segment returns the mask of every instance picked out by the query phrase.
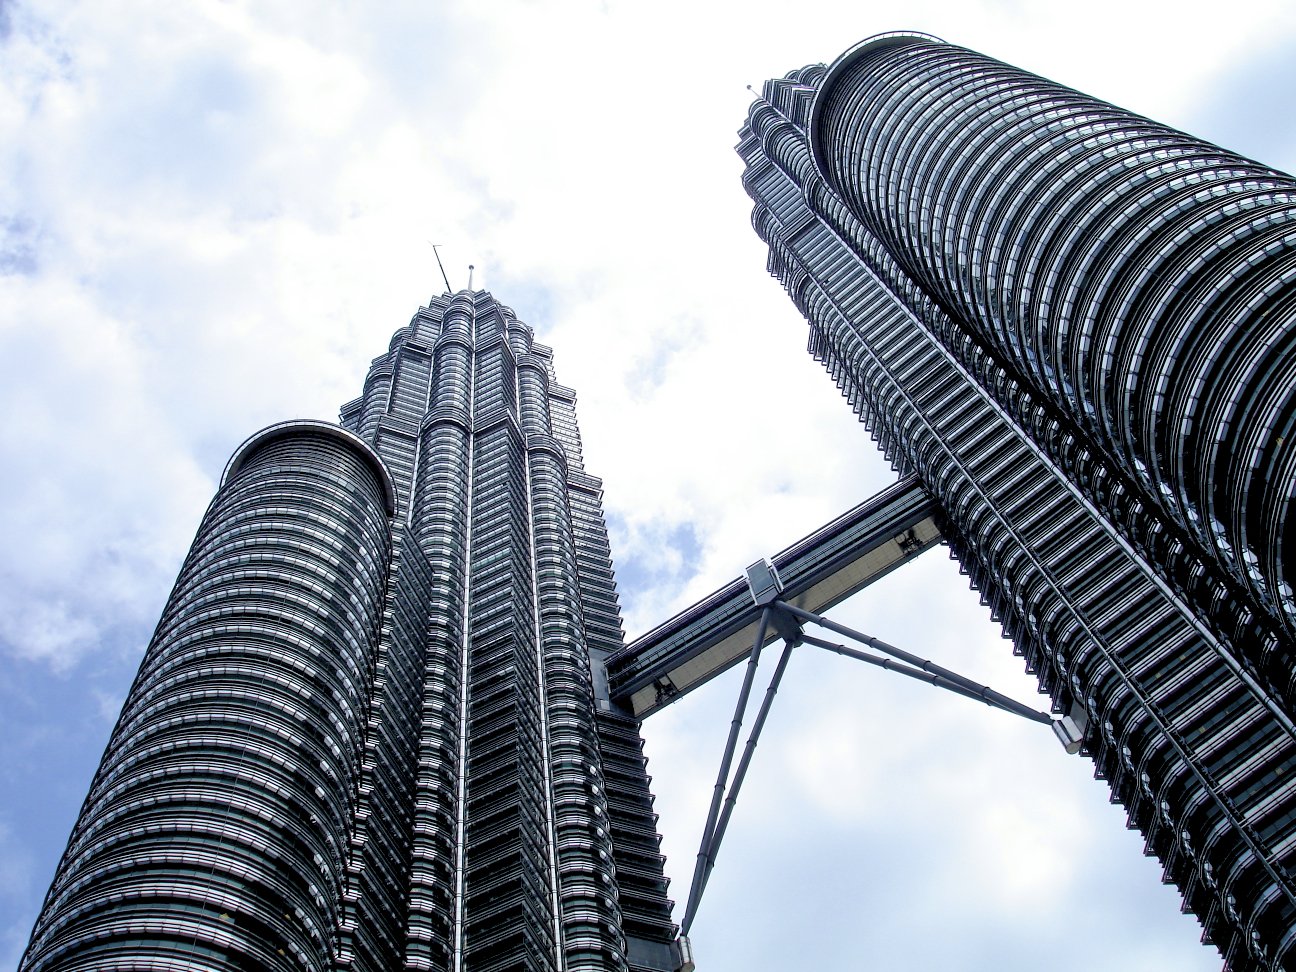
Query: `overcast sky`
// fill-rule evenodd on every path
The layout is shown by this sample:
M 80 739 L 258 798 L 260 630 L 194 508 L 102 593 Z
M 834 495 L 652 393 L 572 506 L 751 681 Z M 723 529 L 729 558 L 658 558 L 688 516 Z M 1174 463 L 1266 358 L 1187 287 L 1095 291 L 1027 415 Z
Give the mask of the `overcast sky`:
M 744 1 L 406 3 L 0 2 L 0 462 L 0 967 L 16 962 L 147 638 L 226 458 L 247 434 L 286 417 L 330 417 L 359 391 L 367 363 L 441 284 L 427 241 L 441 244 L 454 287 L 466 285 L 466 267 L 555 347 L 560 380 L 577 388 L 588 469 L 602 478 L 629 634 L 640 633 L 890 482 L 893 476 L 824 373 L 805 354 L 806 327 L 765 269 L 732 149 L 754 86 L 885 30 L 916 28 L 983 51 L 1292 171 L 1296 166 L 1296 12 L 1286 0 L 1236 0 L 1228 4 L 910 0 L 908 4 Z M 693 931 L 700 972 L 785 969 L 1214 970 L 1220 963 L 1106 795 L 1087 760 L 1066 756 L 1046 729 L 804 646 L 795 654 Z M 1031 682 L 943 550 L 935 550 L 836 612 L 840 619 L 1038 704 Z M 645 727 L 669 864 L 681 910 L 737 684 L 727 676 L 653 717 Z

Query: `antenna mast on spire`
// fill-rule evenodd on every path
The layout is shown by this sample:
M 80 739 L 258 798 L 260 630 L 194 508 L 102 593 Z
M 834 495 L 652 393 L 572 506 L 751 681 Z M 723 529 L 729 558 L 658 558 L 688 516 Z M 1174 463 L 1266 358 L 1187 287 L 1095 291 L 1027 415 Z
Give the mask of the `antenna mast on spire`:
M 445 283 L 447 296 L 453 292 L 438 252 L 438 244 L 432 244 L 428 241 L 433 250 L 439 268 L 442 274 Z
M 472 278 L 473 278 L 474 265 L 470 264 L 468 268 L 469 272 L 468 283 L 468 289 L 471 291 L 473 288 Z

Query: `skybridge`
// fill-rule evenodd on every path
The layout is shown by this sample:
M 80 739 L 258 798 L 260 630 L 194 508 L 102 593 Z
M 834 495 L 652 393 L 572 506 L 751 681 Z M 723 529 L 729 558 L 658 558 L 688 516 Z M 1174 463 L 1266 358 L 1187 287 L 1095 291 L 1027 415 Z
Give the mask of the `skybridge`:
M 896 568 L 940 542 L 941 534 L 936 522 L 936 505 L 913 477 L 899 481 L 769 559 L 782 584 L 781 600 L 794 607 L 817 615 L 863 589 Z M 751 653 L 763 610 L 754 602 L 746 576 L 738 578 L 642 636 L 608 660 L 610 690 L 613 700 L 641 719 L 745 659 Z M 783 636 L 775 623 L 769 626 L 761 647 Z
M 652 630 L 607 660 L 611 699 L 642 719 L 746 658 L 746 668 L 712 796 L 678 940 L 681 972 L 694 969 L 688 936 L 760 736 L 793 648 L 800 643 L 822 648 L 940 688 L 1051 728 L 1069 753 L 1079 752 L 1084 732 L 1084 712 L 1077 708 L 1061 718 L 1035 709 L 924 658 L 833 621 L 820 614 L 941 541 L 936 506 L 914 477 L 898 482 L 769 559 L 758 560 L 739 578 Z M 785 642 L 736 767 L 737 744 L 763 647 L 779 639 Z M 805 631 L 806 624 L 873 650 L 866 651 Z

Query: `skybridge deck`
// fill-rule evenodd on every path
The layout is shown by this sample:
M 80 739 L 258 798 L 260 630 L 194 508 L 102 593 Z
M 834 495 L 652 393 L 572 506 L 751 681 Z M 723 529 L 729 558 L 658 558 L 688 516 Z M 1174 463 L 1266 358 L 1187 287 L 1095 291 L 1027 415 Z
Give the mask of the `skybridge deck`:
M 820 614 L 941 541 L 934 503 L 914 478 L 907 478 L 886 489 L 770 558 L 783 583 L 783 600 L 801 609 Z M 608 660 L 610 691 L 613 699 L 641 719 L 744 659 L 752 649 L 760 614 L 743 576 L 738 578 L 631 643 Z M 780 637 L 771 625 L 766 644 Z

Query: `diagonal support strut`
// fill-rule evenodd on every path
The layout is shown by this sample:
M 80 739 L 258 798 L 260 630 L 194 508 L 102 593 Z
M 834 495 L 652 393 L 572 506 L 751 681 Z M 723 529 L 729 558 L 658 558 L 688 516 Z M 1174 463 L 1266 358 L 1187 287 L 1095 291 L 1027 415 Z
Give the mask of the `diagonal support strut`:
M 873 637 L 782 601 L 775 601 L 773 607 L 789 612 L 796 618 L 836 632 L 900 660 L 910 667 L 816 638 L 803 636 L 804 641 L 911 677 L 926 681 L 935 686 L 982 701 L 989 705 L 1038 723 L 1052 726 L 1055 720 L 1050 714 L 1033 709 L 1005 695 L 930 661 L 919 657 Z
M 696 862 L 684 918 L 681 924 L 681 932 L 686 935 L 692 923 L 700 898 L 701 888 L 707 868 L 706 862 L 710 858 L 712 838 L 718 819 L 741 726 L 772 612 L 770 606 L 764 606 L 736 706 L 715 786 Z
M 723 810 L 707 843 L 703 872 L 697 893 L 698 902 L 705 890 L 714 866 L 719 847 L 725 833 L 761 733 L 780 684 L 795 642 L 787 640 L 761 705 L 725 798 Z M 691 926 L 691 913 L 685 916 Z M 692 911 L 696 911 L 697 904 L 693 902 Z
M 1051 726 L 1070 753 L 1078 750 L 1084 730 L 1028 706 L 942 666 L 781 600 L 782 582 L 768 561 L 759 561 L 747 569 L 748 588 L 761 612 L 703 831 L 681 929 L 682 940 L 686 941 L 715 862 L 760 736 L 795 645 L 804 642 L 953 692 L 1037 723 Z M 783 637 L 785 645 L 756 716 L 732 781 L 728 778 L 764 642 L 771 626 Z M 884 653 L 876 655 L 804 633 L 802 626 L 806 621 Z

